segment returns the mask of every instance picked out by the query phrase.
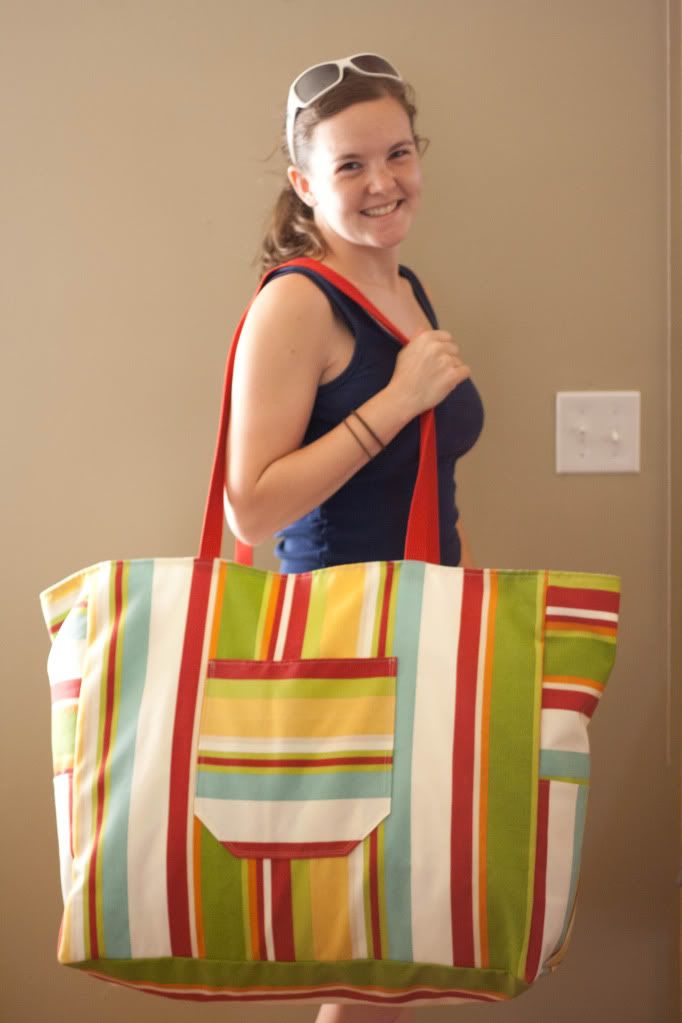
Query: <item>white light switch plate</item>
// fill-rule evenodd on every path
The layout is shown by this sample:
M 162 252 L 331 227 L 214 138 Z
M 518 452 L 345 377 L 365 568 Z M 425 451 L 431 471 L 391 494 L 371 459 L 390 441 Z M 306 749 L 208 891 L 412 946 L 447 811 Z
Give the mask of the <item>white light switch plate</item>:
M 556 473 L 585 473 L 594 472 L 607 473 L 640 472 L 640 391 L 588 391 L 584 392 L 556 392 Z

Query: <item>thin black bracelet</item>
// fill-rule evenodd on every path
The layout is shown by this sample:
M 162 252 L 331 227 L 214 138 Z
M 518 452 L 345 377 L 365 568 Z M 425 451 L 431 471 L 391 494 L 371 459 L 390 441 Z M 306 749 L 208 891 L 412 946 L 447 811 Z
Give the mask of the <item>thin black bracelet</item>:
M 377 435 L 356 410 L 351 410 L 351 414 L 355 415 L 372 436 L 382 449 L 384 449 L 385 445 Z
M 370 452 L 354 431 L 347 420 L 348 419 L 344 419 L 343 421 L 362 448 L 370 459 L 373 457 Z

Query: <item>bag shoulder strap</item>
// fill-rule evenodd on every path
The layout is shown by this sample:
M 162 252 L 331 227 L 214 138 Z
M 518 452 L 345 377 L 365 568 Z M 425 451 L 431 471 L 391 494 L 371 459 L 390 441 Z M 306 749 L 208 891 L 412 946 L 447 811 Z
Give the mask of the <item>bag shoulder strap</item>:
M 271 268 L 264 274 L 242 316 L 234 334 L 227 358 L 215 451 L 200 540 L 199 559 L 220 558 L 223 532 L 226 464 L 226 444 L 236 348 L 248 312 L 257 295 L 274 271 L 286 266 L 297 265 L 308 267 L 321 274 L 361 305 L 403 344 L 409 343 L 409 339 L 394 325 L 347 279 L 322 263 L 309 257 L 298 257 Z M 418 470 L 409 513 L 404 558 L 440 564 L 440 547 L 437 462 L 434 409 L 430 409 L 420 414 L 420 453 Z M 253 547 L 235 538 L 235 562 L 246 565 L 253 565 Z

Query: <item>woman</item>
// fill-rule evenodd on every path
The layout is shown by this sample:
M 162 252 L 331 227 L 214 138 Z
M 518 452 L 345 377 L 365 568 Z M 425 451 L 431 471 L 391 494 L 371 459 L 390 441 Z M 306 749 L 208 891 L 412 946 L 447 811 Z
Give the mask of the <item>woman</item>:
M 283 151 L 289 154 L 288 183 L 279 196 L 263 246 L 261 272 L 297 256 L 308 256 L 346 279 L 411 340 L 404 346 L 369 313 L 314 269 L 290 266 L 272 275 L 251 305 L 241 333 L 234 369 L 226 483 L 226 514 L 231 530 L 244 542 L 254 545 L 276 533 L 281 572 L 301 572 L 336 564 L 401 558 L 419 454 L 419 414 L 435 408 L 439 469 L 440 562 L 474 567 L 454 500 L 454 462 L 474 444 L 484 423 L 481 400 L 451 334 L 439 328 L 430 302 L 415 274 L 399 262 L 399 247 L 408 234 L 419 207 L 422 187 L 421 157 L 410 88 L 387 60 L 372 53 L 316 65 L 299 75 L 290 88 Z M 404 1020 L 407 1009 L 325 1004 L 318 1015 L 318 1023 Z

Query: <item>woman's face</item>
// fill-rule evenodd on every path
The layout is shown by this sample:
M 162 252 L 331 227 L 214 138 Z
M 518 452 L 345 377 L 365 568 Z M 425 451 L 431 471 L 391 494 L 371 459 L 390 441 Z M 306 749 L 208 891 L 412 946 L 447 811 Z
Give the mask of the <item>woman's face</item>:
M 408 115 L 398 101 L 391 96 L 358 103 L 319 123 L 314 131 L 311 173 L 309 177 L 289 175 L 292 182 L 297 181 L 299 194 L 305 199 L 312 197 L 315 222 L 325 236 L 327 228 L 348 241 L 360 245 L 385 248 L 399 244 L 407 234 L 420 202 L 422 183 L 420 159 L 412 134 Z M 393 204 L 398 201 L 395 212 L 372 217 L 365 211 Z

